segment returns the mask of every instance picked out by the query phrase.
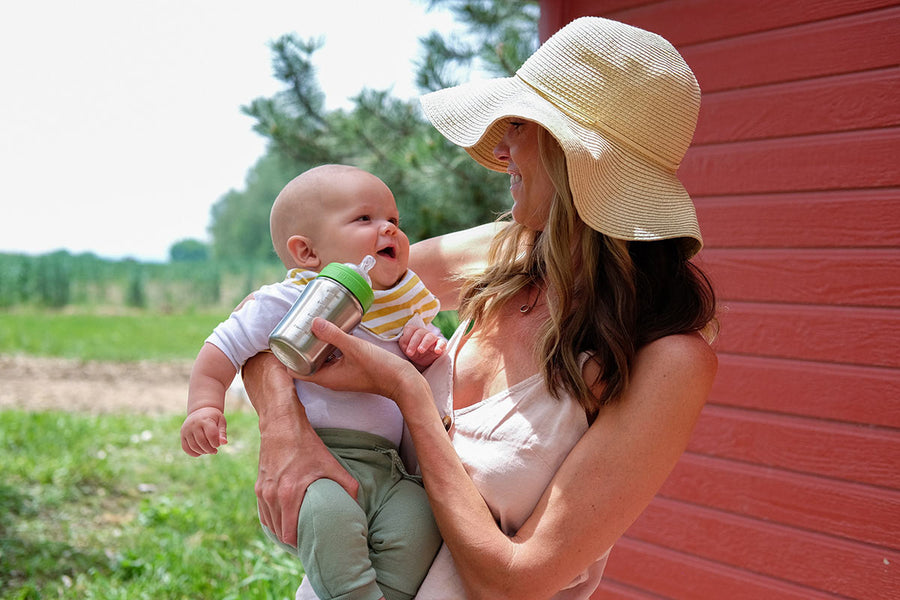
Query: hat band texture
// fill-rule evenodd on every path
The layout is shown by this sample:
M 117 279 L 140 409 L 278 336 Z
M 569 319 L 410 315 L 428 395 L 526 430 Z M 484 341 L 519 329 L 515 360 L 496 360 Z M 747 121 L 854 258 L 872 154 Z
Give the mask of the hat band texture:
M 602 121 L 594 118 L 582 111 L 577 107 L 551 94 L 544 91 L 524 78 L 520 73 L 516 73 L 516 77 L 543 99 L 556 107 L 565 114 L 586 127 L 598 129 L 617 143 L 633 151 L 654 164 L 674 174 L 678 169 L 680 163 L 675 163 L 644 147 L 607 125 Z

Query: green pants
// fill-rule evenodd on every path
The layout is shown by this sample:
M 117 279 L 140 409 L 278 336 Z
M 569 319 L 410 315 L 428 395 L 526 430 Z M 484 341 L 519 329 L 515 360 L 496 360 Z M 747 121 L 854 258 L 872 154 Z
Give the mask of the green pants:
M 441 540 L 424 489 L 416 478 L 407 474 L 395 446 L 380 436 L 360 431 L 336 429 L 321 429 L 316 431 L 336 458 L 359 483 L 358 497 L 356 501 L 333 480 L 319 479 L 308 487 L 299 512 L 297 549 L 283 544 L 265 527 L 266 535 L 300 559 L 312 586 L 320 600 L 377 600 L 383 596 L 388 600 L 407 600 L 414 597 L 440 546 Z

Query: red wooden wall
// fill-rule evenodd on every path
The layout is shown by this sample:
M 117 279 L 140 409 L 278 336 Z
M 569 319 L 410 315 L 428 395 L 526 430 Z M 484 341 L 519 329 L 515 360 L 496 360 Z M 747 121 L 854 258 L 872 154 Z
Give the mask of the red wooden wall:
M 603 587 L 594 599 L 769 599 L 900 598 L 900 3 L 874 0 L 582 0 L 542 1 L 542 38 L 582 14 L 606 16 L 657 32 L 677 46 L 696 73 L 704 95 L 696 137 L 679 173 L 696 202 L 706 246 L 697 260 L 711 275 L 721 299 L 720 372 L 687 452 L 655 500 L 612 551 Z

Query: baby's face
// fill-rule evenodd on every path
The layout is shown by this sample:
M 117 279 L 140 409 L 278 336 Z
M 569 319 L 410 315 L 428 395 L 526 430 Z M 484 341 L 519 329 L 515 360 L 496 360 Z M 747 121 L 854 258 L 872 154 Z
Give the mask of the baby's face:
M 343 175 L 336 181 L 323 207 L 324 214 L 320 215 L 320 225 L 315 235 L 314 246 L 323 266 L 331 262 L 350 263 L 358 264 L 367 255 L 372 255 L 377 261 L 369 273 L 374 290 L 383 290 L 392 287 L 406 274 L 409 255 L 409 240 L 399 227 L 399 214 L 392 193 L 379 179 L 364 172 Z

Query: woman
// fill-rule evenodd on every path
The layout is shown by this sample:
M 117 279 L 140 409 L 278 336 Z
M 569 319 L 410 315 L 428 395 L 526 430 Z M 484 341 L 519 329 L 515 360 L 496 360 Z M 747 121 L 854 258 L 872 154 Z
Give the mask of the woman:
M 602 18 L 581 18 L 556 33 L 510 78 L 473 83 L 424 96 L 423 109 L 436 128 L 487 168 L 510 173 L 512 224 L 484 227 L 420 243 L 413 247 L 410 265 L 447 308 L 460 307 L 462 323 L 443 356 L 423 376 L 407 364 L 384 355 L 318 320 L 315 334 L 338 346 L 344 355 L 312 378 L 326 387 L 371 391 L 394 399 L 402 411 L 414 441 L 427 493 L 445 542 L 417 598 L 588 598 L 597 587 L 609 549 L 653 498 L 684 449 L 715 376 L 716 358 L 702 334 L 714 320 L 714 295 L 705 277 L 688 260 L 702 244 L 691 200 L 675 174 L 693 133 L 699 107 L 699 88 L 688 66 L 669 43 L 653 34 Z M 247 373 L 248 390 L 259 412 L 262 443 L 257 491 L 262 521 L 289 543 L 296 523 L 294 494 L 320 475 L 335 479 L 353 494 L 355 485 L 316 446 L 283 374 L 271 360 L 261 359 Z M 488 237 L 495 238 L 488 258 L 481 249 Z

